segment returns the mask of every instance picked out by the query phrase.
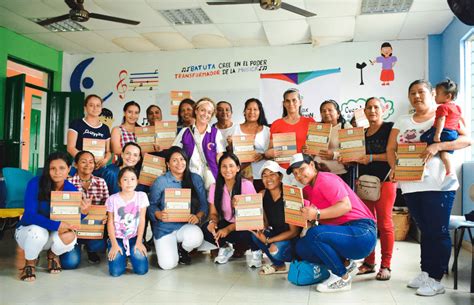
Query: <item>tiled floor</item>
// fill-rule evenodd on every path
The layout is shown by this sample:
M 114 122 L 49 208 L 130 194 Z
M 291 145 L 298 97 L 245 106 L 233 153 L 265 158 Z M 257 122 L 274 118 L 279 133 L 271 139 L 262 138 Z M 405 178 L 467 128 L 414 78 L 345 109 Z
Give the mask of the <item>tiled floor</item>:
M 150 255 L 151 264 L 149 273 L 143 276 L 126 274 L 118 278 L 113 278 L 108 275 L 107 265 L 104 261 L 98 266 L 89 265 L 85 259 L 78 270 L 65 271 L 57 275 L 46 274 L 44 254 L 37 272 L 37 282 L 27 283 L 17 280 L 18 268 L 22 266 L 21 253 L 8 235 L 0 244 L 0 304 L 182 304 L 225 304 L 266 305 L 287 304 L 291 305 L 308 304 L 320 305 L 325 304 L 335 305 L 340 304 L 407 304 L 411 305 L 420 304 L 474 304 L 474 296 L 469 293 L 471 254 L 463 249 L 460 259 L 460 275 L 459 290 L 453 290 L 453 279 L 451 274 L 442 281 L 447 289 L 445 294 L 430 298 L 416 296 L 413 290 L 406 288 L 406 282 L 418 273 L 419 245 L 412 242 L 397 242 L 394 251 L 392 280 L 385 282 L 376 281 L 373 274 L 365 276 L 358 276 L 353 282 L 351 291 L 334 294 L 324 294 L 316 292 L 313 287 L 298 287 L 289 283 L 283 275 L 269 276 L 265 277 L 259 276 L 256 270 L 249 270 L 244 259 L 233 260 L 225 265 L 214 265 L 208 255 L 200 254 L 194 257 L 192 266 L 180 266 L 170 271 L 164 271 L 158 268 L 154 253 Z

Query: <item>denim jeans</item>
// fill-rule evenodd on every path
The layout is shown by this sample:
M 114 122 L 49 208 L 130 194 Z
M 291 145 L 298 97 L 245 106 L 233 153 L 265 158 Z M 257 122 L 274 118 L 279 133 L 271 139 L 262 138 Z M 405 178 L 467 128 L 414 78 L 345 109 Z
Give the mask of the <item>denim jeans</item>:
M 342 225 L 321 225 L 310 228 L 304 237 L 297 242 L 296 251 L 299 257 L 312 263 L 323 264 L 337 276 L 342 276 L 347 273 L 344 263 L 345 259 L 360 259 L 364 258 L 370 254 L 376 245 L 377 234 L 375 222 L 369 219 L 362 219 L 348 222 Z
M 266 245 L 259 240 L 253 233 L 252 236 L 252 240 L 254 244 L 264 252 L 271 261 L 274 266 L 278 267 L 283 266 L 285 262 L 289 262 L 293 260 L 296 241 L 296 239 L 280 241 L 272 243 L 277 248 L 276 252 L 271 253 L 269 249 L 271 245 Z M 264 234 L 269 238 L 278 235 L 273 233 L 272 231 L 268 231 L 266 230 Z
M 133 269 L 134 273 L 141 275 L 148 273 L 148 261 L 147 256 L 143 256 L 139 251 L 135 251 L 135 246 L 137 237 L 136 237 L 129 240 L 130 250 L 130 256 L 129 256 Z M 116 238 L 117 242 L 122 251 L 123 254 L 117 253 L 115 259 L 111 261 L 109 259 L 109 271 L 110 275 L 116 277 L 122 275 L 126 270 L 126 251 L 124 247 L 122 239 Z M 111 245 L 110 239 L 108 242 L 108 251 L 110 251 Z
M 410 212 L 421 232 L 421 240 L 420 244 L 421 250 L 421 270 L 427 272 L 433 279 L 440 280 L 443 276 L 445 270 L 448 270 L 448 266 L 451 253 L 451 241 L 449 231 L 449 220 L 456 192 L 454 191 L 429 191 L 425 192 L 408 193 L 403 195 Z
M 105 250 L 106 243 L 104 239 L 97 240 L 81 239 L 77 239 L 77 243 L 74 248 L 74 249 L 61 255 L 60 257 L 61 265 L 63 269 L 77 269 L 81 261 L 81 245 L 85 245 L 87 252 L 100 252 Z
M 252 237 L 253 233 L 249 231 L 232 231 L 224 238 L 219 239 L 219 246 L 223 245 L 227 242 L 233 244 L 235 249 L 235 243 L 243 246 L 249 246 L 252 251 L 258 250 L 258 248 L 252 241 Z M 214 237 L 207 229 L 208 223 L 207 221 L 201 228 L 203 232 L 204 236 L 204 240 L 208 241 L 209 243 L 216 244 Z M 231 224 L 225 220 L 221 220 L 217 225 L 218 229 L 224 228 Z

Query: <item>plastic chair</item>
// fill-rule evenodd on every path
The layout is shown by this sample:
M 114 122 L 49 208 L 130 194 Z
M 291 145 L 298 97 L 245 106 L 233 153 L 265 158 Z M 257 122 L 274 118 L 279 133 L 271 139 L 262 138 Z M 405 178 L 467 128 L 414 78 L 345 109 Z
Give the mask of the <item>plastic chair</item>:
M 28 171 L 16 168 L 5 168 L 2 170 L 6 188 L 6 195 L 5 208 L 0 209 L 0 234 L 7 230 L 15 227 L 24 211 L 24 196 L 28 182 L 33 178 L 33 174 Z
M 454 230 L 454 260 L 452 268 L 454 275 L 454 289 L 457 290 L 458 278 L 458 258 L 462 244 L 465 231 L 467 230 L 471 241 L 471 245 L 474 245 L 474 241 L 473 236 L 471 231 L 474 227 L 474 222 L 465 220 L 467 219 L 463 216 L 453 216 L 455 215 L 451 216 L 450 215 L 449 228 L 450 229 Z M 470 292 L 474 294 L 474 269 L 473 271 L 474 263 L 474 252 L 472 252 L 471 257 L 471 275 Z M 458 231 L 460 231 L 460 234 L 458 238 Z

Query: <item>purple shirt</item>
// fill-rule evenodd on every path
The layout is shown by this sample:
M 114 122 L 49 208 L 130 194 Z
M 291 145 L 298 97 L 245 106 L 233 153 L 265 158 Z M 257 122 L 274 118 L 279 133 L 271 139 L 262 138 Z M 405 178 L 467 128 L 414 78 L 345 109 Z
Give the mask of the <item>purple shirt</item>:
M 382 70 L 392 70 L 393 66 L 394 63 L 397 62 L 397 58 L 396 56 L 392 56 L 386 57 L 380 56 L 376 58 L 376 62 L 378 63 L 382 63 Z

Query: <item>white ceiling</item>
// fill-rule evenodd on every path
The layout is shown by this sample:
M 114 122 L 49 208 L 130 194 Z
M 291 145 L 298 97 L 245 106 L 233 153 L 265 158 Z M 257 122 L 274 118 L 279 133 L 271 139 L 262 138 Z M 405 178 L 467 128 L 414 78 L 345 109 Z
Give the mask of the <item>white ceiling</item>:
M 370 41 L 425 38 L 429 34 L 440 34 L 454 17 L 445 0 L 415 0 L 409 12 L 392 14 L 360 15 L 361 0 L 289 0 L 283 1 L 318 14 L 314 17 L 306 18 L 284 10 L 270 11 L 262 10 L 258 4 L 215 6 L 208 6 L 205 0 L 85 0 L 84 6 L 90 12 L 103 14 L 141 21 L 140 25 L 134 26 L 92 19 L 82 24 L 90 30 L 86 32 L 53 33 L 26 18 L 52 17 L 65 14 L 70 10 L 62 0 L 0 0 L 0 25 L 52 47 L 73 54 L 84 53 L 133 52 L 203 48 L 217 48 L 259 46 L 275 46 L 308 43 L 318 46 L 347 41 Z M 202 25 L 172 25 L 156 10 L 201 7 L 214 23 Z

